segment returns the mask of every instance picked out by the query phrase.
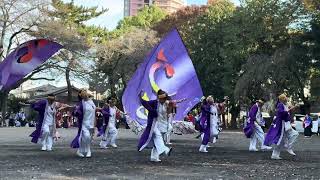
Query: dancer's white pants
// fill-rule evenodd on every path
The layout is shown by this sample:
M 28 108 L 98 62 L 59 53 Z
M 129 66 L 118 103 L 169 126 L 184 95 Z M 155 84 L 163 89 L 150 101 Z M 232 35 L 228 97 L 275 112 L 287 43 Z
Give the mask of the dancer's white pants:
M 170 149 L 166 146 L 165 146 L 163 138 L 161 134 L 161 133 L 157 127 L 156 125 L 154 128 L 152 140 L 153 140 L 154 146 L 152 149 L 150 158 L 152 159 L 150 160 L 159 160 L 159 156 L 163 153 L 168 153 Z
M 284 134 L 279 145 L 276 145 L 273 151 L 272 156 L 274 156 L 279 157 L 280 155 L 281 150 L 284 149 L 292 150 L 293 146 L 293 145 L 296 141 L 297 138 L 299 134 L 296 130 L 292 129 L 291 129 L 287 131 L 284 131 Z
M 79 145 L 80 145 L 79 149 L 80 153 L 86 153 L 90 152 L 91 154 L 91 146 L 92 136 L 89 128 L 87 128 L 84 126 L 83 125 L 80 136 L 80 141 Z
M 116 142 L 118 131 L 116 128 L 117 127 L 111 127 L 113 128 L 108 128 L 105 134 L 100 143 L 100 147 L 106 148 L 109 144 L 114 145 L 116 145 Z
M 51 150 L 53 145 L 53 130 L 52 128 L 54 127 L 44 124 L 42 128 L 41 143 L 43 148 L 48 149 L 46 150 Z
M 254 126 L 254 130 L 251 138 L 250 139 L 250 144 L 249 149 L 256 149 L 257 143 L 257 142 L 262 146 L 263 146 L 264 140 L 265 139 L 264 132 L 260 125 L 259 125 L 255 123 Z

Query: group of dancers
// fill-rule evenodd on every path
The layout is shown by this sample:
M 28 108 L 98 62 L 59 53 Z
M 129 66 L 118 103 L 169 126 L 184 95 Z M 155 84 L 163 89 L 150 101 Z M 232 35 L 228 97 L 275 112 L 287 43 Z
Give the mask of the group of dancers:
M 55 101 L 55 96 L 52 94 L 48 95 L 47 99 L 41 100 L 31 104 L 31 108 L 38 112 L 38 118 L 36 128 L 36 130 L 30 135 L 32 138 L 31 142 L 38 143 L 39 139 L 42 145 L 41 150 L 44 151 L 52 151 L 53 141 L 59 137 L 56 131 L 56 124 L 55 122 L 56 112 L 68 108 L 74 109 L 73 114 L 78 120 L 78 132 L 71 144 L 71 148 L 76 148 L 78 149 L 76 153 L 79 157 L 91 157 L 91 142 L 93 137 L 95 133 L 96 119 L 96 112 L 102 112 L 104 119 L 104 124 L 98 131 L 98 136 L 102 137 L 100 144 L 100 148 L 107 148 L 109 145 L 115 148 L 117 147 L 116 140 L 118 132 L 116 126 L 116 114 L 119 112 L 125 114 L 119 111 L 115 105 L 116 101 L 115 98 L 108 98 L 104 106 L 101 108 L 96 107 L 94 103 L 90 98 L 90 94 L 85 90 L 80 90 L 78 96 L 79 100 L 78 104 L 74 107 L 60 103 Z
M 116 127 L 116 114 L 119 113 L 123 115 L 127 115 L 116 108 L 116 99 L 112 97 L 109 97 L 102 108 L 96 107 L 89 94 L 86 90 L 83 89 L 78 92 L 79 103 L 75 106 L 71 106 L 64 104 L 55 101 L 55 97 L 52 93 L 48 95 L 47 99 L 40 100 L 31 104 L 31 108 L 38 112 L 38 118 L 36 128 L 36 130 L 30 135 L 32 138 L 31 142 L 36 143 L 40 142 L 42 144 L 41 151 L 52 151 L 52 147 L 55 139 L 57 139 L 59 135 L 56 131 L 56 113 L 65 109 L 73 109 L 73 115 L 78 119 L 78 133 L 71 143 L 71 147 L 77 149 L 76 154 L 80 157 L 86 157 L 90 158 L 92 156 L 91 147 L 92 140 L 95 134 L 96 120 L 96 113 L 98 112 L 102 113 L 104 121 L 103 126 L 98 129 L 97 136 L 101 137 L 100 148 L 108 148 L 109 144 L 112 147 L 117 148 L 116 139 L 117 139 L 118 131 Z M 169 155 L 172 149 L 165 146 L 166 143 L 170 145 L 171 133 L 173 128 L 172 123 L 176 110 L 176 104 L 186 100 L 171 100 L 167 93 L 161 90 L 158 93 L 158 99 L 153 101 L 144 101 L 141 97 L 141 102 L 148 111 L 148 124 L 139 142 L 138 148 L 139 152 L 150 144 L 154 147 L 151 152 L 151 161 L 160 162 L 159 155 L 165 152 Z
M 118 133 L 116 126 L 116 114 L 119 113 L 126 116 L 126 113 L 120 111 L 116 106 L 116 98 L 109 97 L 102 108 L 96 107 L 89 94 L 86 90 L 82 89 L 78 93 L 79 103 L 75 106 L 71 106 L 54 101 L 55 97 L 52 93 L 45 99 L 31 104 L 31 107 L 39 113 L 35 132 L 30 135 L 33 143 L 38 143 L 39 139 L 42 146 L 41 151 L 52 151 L 53 141 L 59 137 L 56 132 L 55 119 L 56 112 L 68 108 L 73 110 L 73 114 L 78 120 L 78 131 L 76 136 L 71 143 L 71 147 L 77 149 L 76 156 L 89 158 L 92 156 L 91 147 L 92 140 L 95 135 L 96 119 L 96 113 L 99 112 L 103 114 L 104 122 L 102 127 L 98 129 L 97 136 L 101 137 L 100 148 L 117 147 L 116 141 Z M 275 144 L 271 158 L 274 159 L 280 159 L 280 151 L 284 148 L 292 155 L 296 155 L 293 151 L 293 145 L 299 133 L 291 127 L 290 120 L 290 112 L 294 109 L 288 109 L 287 103 L 288 99 L 283 94 L 278 97 L 278 102 L 276 108 L 276 115 L 265 138 L 261 125 L 263 121 L 261 109 L 264 103 L 263 99 L 258 100 L 251 108 L 244 130 L 246 137 L 250 139 L 249 151 L 257 151 L 257 142 L 261 143 L 261 149 L 264 150 L 272 149 L 271 145 Z M 170 156 L 173 148 L 166 146 L 172 144 L 170 143 L 172 128 L 172 122 L 176 113 L 177 105 L 187 99 L 177 100 L 172 100 L 168 94 L 162 90 L 157 91 L 157 100 L 145 101 L 142 97 L 143 91 L 139 95 L 140 101 L 148 112 L 148 117 L 147 124 L 142 134 L 138 143 L 138 150 L 139 152 L 148 147 L 153 149 L 151 149 L 150 161 L 156 162 L 160 162 L 160 155 L 164 154 Z M 212 96 L 209 96 L 203 100 L 201 107 L 200 121 L 201 143 L 199 152 L 204 153 L 208 152 L 209 143 L 215 143 L 218 137 L 219 131 L 219 109 Z
M 264 103 L 263 99 L 258 100 L 252 107 L 249 113 L 249 117 L 247 120 L 246 125 L 244 129 L 244 132 L 247 138 L 250 138 L 250 142 L 249 151 L 258 151 L 257 147 L 257 140 L 261 145 L 261 150 L 265 150 L 272 149 L 271 145 L 274 145 L 273 151 L 271 157 L 271 159 L 277 160 L 281 160 L 280 153 L 282 149 L 286 150 L 289 154 L 294 156 L 296 155 L 293 150 L 293 145 L 296 141 L 299 134 L 292 126 L 290 113 L 298 107 L 296 106 L 289 109 L 288 106 L 288 99 L 285 94 L 281 94 L 278 98 L 276 106 L 276 114 L 268 132 L 265 137 L 263 131 L 261 127 L 263 120 L 261 112 L 261 108 Z

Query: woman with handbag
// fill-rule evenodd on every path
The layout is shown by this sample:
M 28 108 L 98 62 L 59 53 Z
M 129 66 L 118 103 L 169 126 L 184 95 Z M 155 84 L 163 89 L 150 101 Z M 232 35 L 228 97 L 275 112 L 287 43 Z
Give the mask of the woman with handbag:
M 278 101 L 276 107 L 276 115 L 271 126 L 267 135 L 264 142 L 264 145 L 269 146 L 273 144 L 277 145 L 275 146 L 272 154 L 271 159 L 280 160 L 280 153 L 282 149 L 286 149 L 286 151 L 290 154 L 294 156 L 296 155 L 293 150 L 293 145 L 295 142 L 299 134 L 292 128 L 290 118 L 290 112 L 296 108 L 297 107 L 294 107 L 290 109 L 288 108 L 287 103 L 288 99 L 287 99 L 286 95 L 282 94 L 278 97 Z

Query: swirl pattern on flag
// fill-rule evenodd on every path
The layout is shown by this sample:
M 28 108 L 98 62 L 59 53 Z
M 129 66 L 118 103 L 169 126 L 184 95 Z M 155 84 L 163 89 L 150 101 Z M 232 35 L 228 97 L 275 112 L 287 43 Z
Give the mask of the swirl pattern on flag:
M 178 31 L 174 29 L 151 51 L 144 61 L 139 67 L 127 85 L 122 100 L 126 113 L 133 119 L 139 122 L 140 124 L 145 125 L 147 121 L 147 112 L 141 104 L 139 98 L 139 93 L 143 90 L 144 92 L 143 99 L 148 100 L 152 100 L 156 99 L 156 92 L 161 89 L 167 92 L 175 100 L 187 98 L 187 100 L 179 104 L 178 103 L 177 113 L 175 117 L 175 121 L 183 120 L 183 119 L 187 114 L 200 100 L 203 95 L 203 93 L 193 65 L 186 48 L 182 40 Z
M 18 81 L 31 72 L 47 60 L 63 47 L 62 45 L 45 39 L 38 39 L 36 40 L 32 40 L 24 43 L 19 46 L 4 59 L 0 64 L 0 89 L 8 89 L 14 85 Z

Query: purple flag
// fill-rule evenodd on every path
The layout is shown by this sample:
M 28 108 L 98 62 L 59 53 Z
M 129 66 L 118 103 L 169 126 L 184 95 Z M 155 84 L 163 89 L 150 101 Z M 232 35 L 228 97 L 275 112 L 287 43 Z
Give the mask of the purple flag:
M 39 39 L 37 40 L 33 40 L 23 43 L 7 56 L 0 64 L 0 89 L 8 89 L 14 85 L 18 81 L 31 72 L 47 60 L 63 47 L 62 45 L 45 39 Z
M 151 52 L 137 70 L 129 82 L 122 98 L 123 105 L 125 110 L 132 119 L 136 120 L 143 125 L 147 123 L 147 112 L 141 104 L 139 98 L 139 94 L 142 89 L 145 93 L 143 99 L 148 100 L 152 100 L 156 99 L 156 92 L 161 89 L 167 92 L 175 100 L 186 98 L 188 100 L 178 104 L 177 113 L 175 117 L 176 122 L 183 119 L 187 114 L 200 100 L 203 95 L 203 93 L 193 65 L 186 48 L 177 30 L 175 29 L 167 35 Z

